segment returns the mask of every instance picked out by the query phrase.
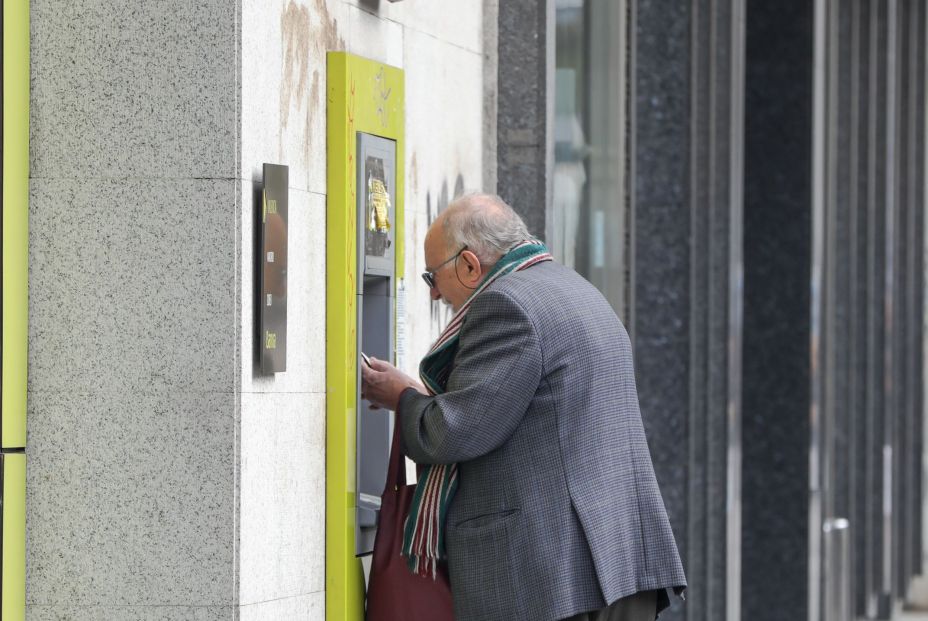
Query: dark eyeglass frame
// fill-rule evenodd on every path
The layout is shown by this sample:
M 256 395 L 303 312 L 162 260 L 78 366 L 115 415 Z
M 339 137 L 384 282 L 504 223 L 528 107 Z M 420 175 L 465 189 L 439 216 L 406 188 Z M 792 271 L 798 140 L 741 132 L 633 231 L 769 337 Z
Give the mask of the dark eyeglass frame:
M 447 259 L 431 270 L 423 272 L 421 275 L 423 279 L 430 289 L 435 288 L 435 280 L 434 282 L 435 275 L 443 266 L 457 259 L 468 247 L 465 244 L 456 254 Z

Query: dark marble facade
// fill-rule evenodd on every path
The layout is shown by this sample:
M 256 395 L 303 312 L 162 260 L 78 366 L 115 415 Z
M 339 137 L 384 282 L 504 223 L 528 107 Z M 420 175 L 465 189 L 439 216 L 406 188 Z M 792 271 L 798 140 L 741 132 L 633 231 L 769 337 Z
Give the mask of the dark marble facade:
M 832 541 L 821 527 L 835 517 L 849 520 L 850 604 L 858 616 L 885 617 L 922 566 L 922 481 L 925 156 L 926 7 L 915 0 L 825 0 L 818 36 L 812 2 L 626 0 L 630 23 L 628 143 L 631 240 L 629 330 L 633 338 L 640 403 L 656 472 L 689 579 L 688 597 L 661 616 L 671 621 L 807 619 L 812 605 L 821 613 L 839 576 L 824 558 Z M 499 7 L 499 189 L 540 233 L 548 216 L 546 117 L 542 104 L 548 96 L 545 50 L 550 2 L 519 2 Z M 821 54 L 823 72 L 814 76 L 816 54 Z
M 747 2 L 747 54 L 745 92 L 744 246 L 743 449 L 742 617 L 754 621 L 776 621 L 806 618 L 808 591 L 810 340 L 810 290 L 812 226 L 812 4 L 799 0 L 786 0 L 775 4 L 758 1 Z
M 547 154 L 552 137 L 548 135 L 548 91 L 551 86 L 548 79 L 549 54 L 553 54 L 553 49 L 549 49 L 547 35 L 549 14 L 547 2 L 535 0 L 504 0 L 498 6 L 498 65 L 497 176 L 498 194 L 524 218 L 531 232 L 544 239 L 546 218 L 545 205 L 550 202 L 547 179 L 551 164 Z
M 687 197 L 689 148 L 689 98 L 686 89 L 678 87 L 688 82 L 689 54 L 688 36 L 690 13 L 688 4 L 643 0 L 636 3 L 634 56 L 633 149 L 632 209 L 634 214 L 633 247 L 633 286 L 630 328 L 635 355 L 640 405 L 658 481 L 690 582 L 697 593 L 702 582 L 687 553 L 690 530 L 688 504 L 690 380 L 690 307 L 689 282 L 690 260 L 690 212 Z M 677 602 L 666 614 L 669 621 L 685 619 L 685 608 Z

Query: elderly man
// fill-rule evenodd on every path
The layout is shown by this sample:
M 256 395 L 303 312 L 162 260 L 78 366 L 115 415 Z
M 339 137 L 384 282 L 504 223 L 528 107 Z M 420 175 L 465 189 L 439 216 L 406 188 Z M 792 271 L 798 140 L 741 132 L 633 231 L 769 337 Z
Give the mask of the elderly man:
M 420 366 L 421 384 L 381 360 L 363 371 L 363 393 L 370 402 L 397 412 L 404 453 L 424 467 L 405 529 L 404 552 L 419 572 L 430 573 L 438 561 L 447 559 L 456 620 L 570 620 L 651 621 L 669 603 L 667 588 L 683 592 L 685 576 L 655 478 L 638 405 L 629 338 L 619 319 L 599 292 L 576 273 L 552 261 L 544 245 L 532 239 L 520 217 L 497 196 L 469 195 L 454 201 L 431 226 L 425 240 L 426 279 L 432 299 L 448 303 L 456 313 Z

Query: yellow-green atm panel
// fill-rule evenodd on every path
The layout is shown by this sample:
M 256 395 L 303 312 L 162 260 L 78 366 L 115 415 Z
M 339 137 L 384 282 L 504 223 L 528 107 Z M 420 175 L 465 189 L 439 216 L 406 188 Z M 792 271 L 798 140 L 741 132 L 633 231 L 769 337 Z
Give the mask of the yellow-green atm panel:
M 26 421 L 27 301 L 28 185 L 29 89 L 29 27 L 28 4 L 27 0 L 3 0 L 3 138 L 2 153 L 3 181 L 2 204 L 2 357 L 0 371 L 2 382 L 2 400 L 0 414 L 0 449 L 24 448 L 26 440 Z
M 0 321 L 2 333 L 0 361 L 0 534 L 0 621 L 22 621 L 25 617 L 25 565 L 26 385 L 28 289 L 27 284 L 29 121 L 29 6 L 27 0 L 0 0 L 2 7 L 2 310 Z
M 22 621 L 25 617 L 25 500 L 26 456 L 22 453 L 0 453 L 0 482 L 2 482 L 2 502 L 0 502 L 0 523 L 2 523 L 2 550 L 0 554 L 2 561 L 2 576 L 0 576 L 0 620 L 5 621 Z
M 371 550 L 382 478 L 371 464 L 385 463 L 391 426 L 389 414 L 368 414 L 359 396 L 360 348 L 380 358 L 395 360 L 396 295 L 403 283 L 404 247 L 404 83 L 403 70 L 342 52 L 329 53 L 327 64 L 327 272 L 326 323 L 327 337 L 326 616 L 329 621 L 358 621 L 364 618 L 364 578 L 359 555 Z

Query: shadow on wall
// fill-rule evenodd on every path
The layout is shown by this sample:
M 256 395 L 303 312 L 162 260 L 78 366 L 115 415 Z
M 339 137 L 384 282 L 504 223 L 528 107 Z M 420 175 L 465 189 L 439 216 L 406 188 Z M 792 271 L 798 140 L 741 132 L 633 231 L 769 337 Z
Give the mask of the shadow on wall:
M 433 200 L 431 191 L 426 192 L 427 221 L 429 228 L 437 217 L 449 204 L 449 193 L 447 179 L 441 183 L 441 189 L 437 197 Z M 430 324 L 431 332 L 436 339 L 451 318 L 453 314 L 450 306 L 440 301 L 431 301 Z M 452 199 L 462 195 L 464 191 L 465 183 L 462 175 L 458 174 L 455 181 Z

